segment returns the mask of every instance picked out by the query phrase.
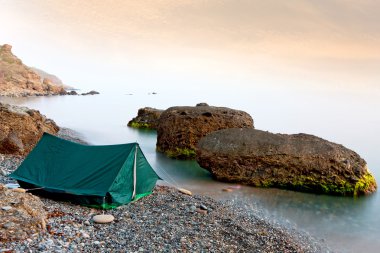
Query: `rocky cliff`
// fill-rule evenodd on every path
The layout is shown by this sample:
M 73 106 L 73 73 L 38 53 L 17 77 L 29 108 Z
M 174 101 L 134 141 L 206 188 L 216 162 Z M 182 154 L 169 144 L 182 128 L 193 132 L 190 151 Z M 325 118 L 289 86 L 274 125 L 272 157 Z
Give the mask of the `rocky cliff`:
M 46 77 L 42 77 L 31 68 L 27 66 L 17 57 L 12 53 L 12 46 L 6 44 L 0 47 L 0 96 L 13 96 L 17 97 L 22 96 L 49 95 L 67 94 L 62 84 L 57 84 L 52 80 Z

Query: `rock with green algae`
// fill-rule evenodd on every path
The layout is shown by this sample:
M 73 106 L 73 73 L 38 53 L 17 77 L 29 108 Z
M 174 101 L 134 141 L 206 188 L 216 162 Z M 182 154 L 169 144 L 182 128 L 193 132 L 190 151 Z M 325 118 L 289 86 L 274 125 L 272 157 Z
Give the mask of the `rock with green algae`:
M 178 106 L 169 108 L 162 113 L 159 119 L 157 129 L 157 139 L 156 148 L 158 152 L 161 152 L 172 158 L 181 159 L 195 159 L 195 149 L 198 142 L 202 137 L 214 131 L 229 128 L 254 128 L 253 118 L 246 112 L 229 108 L 209 106 L 205 103 L 201 103 L 196 106 Z
M 377 185 L 375 179 L 367 167 L 366 163 L 357 153 L 342 146 L 314 136 L 305 134 L 297 134 L 291 135 L 271 133 L 253 129 L 226 129 L 214 132 L 201 139 L 198 144 L 196 158 L 200 166 L 210 171 L 216 180 L 239 183 L 260 187 L 275 187 L 308 192 L 348 196 L 356 196 L 368 194 L 376 191 Z
M 155 129 L 157 128 L 158 120 L 163 110 L 153 108 L 149 107 L 143 107 L 145 108 L 140 108 L 138 111 L 138 115 L 134 118 L 128 122 L 128 126 L 135 128 L 142 129 Z

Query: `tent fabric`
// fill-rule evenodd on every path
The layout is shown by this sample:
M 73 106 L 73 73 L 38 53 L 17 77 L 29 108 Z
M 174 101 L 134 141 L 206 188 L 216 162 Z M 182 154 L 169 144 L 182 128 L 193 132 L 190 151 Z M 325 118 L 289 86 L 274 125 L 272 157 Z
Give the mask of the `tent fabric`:
M 139 197 L 144 196 L 152 192 L 157 180 L 160 179 L 148 162 L 137 143 L 122 144 L 116 145 L 94 146 L 84 145 L 65 140 L 49 134 L 45 132 L 36 146 L 25 159 L 16 171 L 9 176 L 19 181 L 21 186 L 26 185 L 29 187 L 34 187 L 41 188 L 52 195 L 63 194 L 76 202 L 87 205 L 103 207 L 114 207 L 128 203 Z M 135 187 L 135 195 L 133 200 L 133 191 Z M 134 174 L 134 167 L 137 169 Z

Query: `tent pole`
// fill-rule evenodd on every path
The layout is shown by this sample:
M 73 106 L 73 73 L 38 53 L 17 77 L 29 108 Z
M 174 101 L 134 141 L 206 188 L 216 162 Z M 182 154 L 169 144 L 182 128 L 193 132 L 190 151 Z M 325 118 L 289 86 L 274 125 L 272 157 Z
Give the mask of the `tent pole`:
M 137 153 L 138 145 L 136 144 L 134 159 L 133 174 L 133 188 L 132 201 L 135 197 L 136 193 L 136 167 L 137 157 Z

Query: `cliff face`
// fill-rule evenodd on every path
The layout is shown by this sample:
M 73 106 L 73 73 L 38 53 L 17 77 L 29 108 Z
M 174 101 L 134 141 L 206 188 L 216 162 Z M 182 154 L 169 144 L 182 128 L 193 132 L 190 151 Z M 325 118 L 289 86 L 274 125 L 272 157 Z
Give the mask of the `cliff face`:
M 0 96 L 17 96 L 50 95 L 62 94 L 66 94 L 64 87 L 60 84 L 54 83 L 51 79 L 42 77 L 34 71 L 29 67 L 23 64 L 21 60 L 13 54 L 11 50 L 13 46 L 5 44 L 6 45 L 0 46 Z

